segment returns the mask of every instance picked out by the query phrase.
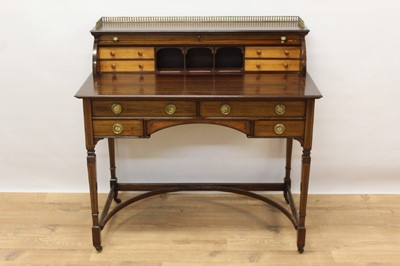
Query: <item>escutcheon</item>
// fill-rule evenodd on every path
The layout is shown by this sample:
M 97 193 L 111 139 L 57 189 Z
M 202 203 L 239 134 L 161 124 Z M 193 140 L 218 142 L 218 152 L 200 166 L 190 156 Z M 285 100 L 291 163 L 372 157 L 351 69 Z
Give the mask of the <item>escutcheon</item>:
M 119 123 L 115 123 L 112 128 L 113 132 L 118 135 L 122 133 L 124 129 L 123 125 Z
M 220 109 L 220 113 L 224 115 L 228 115 L 231 111 L 231 107 L 227 104 L 225 104 L 221 106 Z
M 283 124 L 279 123 L 280 124 L 276 124 L 274 127 L 274 132 L 279 135 L 283 134 L 285 131 L 285 126 Z

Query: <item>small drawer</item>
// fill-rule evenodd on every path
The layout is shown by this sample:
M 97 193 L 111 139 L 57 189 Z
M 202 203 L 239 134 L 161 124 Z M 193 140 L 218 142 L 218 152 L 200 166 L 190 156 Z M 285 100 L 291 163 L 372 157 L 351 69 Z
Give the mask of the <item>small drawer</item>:
M 209 101 L 201 103 L 200 112 L 201 116 L 206 117 L 286 117 L 291 116 L 296 117 L 300 117 L 304 116 L 305 112 L 305 102 L 301 101 L 249 101 L 245 102 L 239 101 L 228 101 L 224 102 L 220 101 Z
M 248 58 L 288 58 L 295 59 L 300 58 L 301 52 L 300 48 L 298 47 L 286 47 L 282 46 L 284 47 L 246 47 L 245 50 L 245 57 Z
M 153 59 L 154 57 L 154 48 L 152 47 L 100 47 L 98 50 L 98 55 L 100 59 Z
M 298 60 L 270 60 L 264 59 L 266 60 L 260 59 L 262 60 L 252 59 L 246 59 L 245 62 L 245 71 L 300 71 L 300 61 Z
M 255 121 L 254 130 L 254 136 L 259 137 L 300 137 L 304 135 L 304 121 Z
M 100 72 L 145 72 L 154 71 L 155 67 L 154 60 L 101 60 L 99 68 L 100 68 Z
M 93 126 L 94 136 L 143 136 L 143 122 L 140 120 L 93 120 Z
M 196 103 L 189 101 L 125 101 L 92 101 L 92 111 L 94 117 L 192 117 L 196 115 Z

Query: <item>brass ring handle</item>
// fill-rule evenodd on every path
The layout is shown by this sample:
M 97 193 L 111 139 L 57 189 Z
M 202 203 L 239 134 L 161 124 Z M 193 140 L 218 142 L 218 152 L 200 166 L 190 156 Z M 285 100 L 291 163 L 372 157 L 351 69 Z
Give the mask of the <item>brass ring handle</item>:
M 282 135 L 285 131 L 285 126 L 283 124 L 279 123 L 275 125 L 274 128 L 274 132 L 278 135 Z
M 281 104 L 277 104 L 275 107 L 275 113 L 278 115 L 282 115 L 284 114 L 286 110 L 285 105 Z
M 112 129 L 113 133 L 118 135 L 122 133 L 124 129 L 123 125 L 119 123 L 115 123 L 114 125 L 113 123 Z
M 166 114 L 171 115 L 173 115 L 176 111 L 176 106 L 173 104 L 168 104 L 165 108 L 165 110 Z
M 115 43 L 119 42 L 119 38 L 115 36 L 112 38 L 112 39 L 114 43 Z
M 231 111 L 231 107 L 227 104 L 225 104 L 221 106 L 220 109 L 220 113 L 224 115 L 228 115 Z
M 111 109 L 114 114 L 120 114 L 122 111 L 122 106 L 119 104 L 112 104 Z

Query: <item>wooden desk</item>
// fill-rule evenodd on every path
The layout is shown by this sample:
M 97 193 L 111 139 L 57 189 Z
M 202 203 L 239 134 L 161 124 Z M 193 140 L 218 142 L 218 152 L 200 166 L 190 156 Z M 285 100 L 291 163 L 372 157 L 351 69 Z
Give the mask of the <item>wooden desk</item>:
M 134 202 L 157 194 L 180 191 L 225 191 L 249 196 L 263 201 L 278 209 L 289 218 L 297 232 L 298 251 L 303 253 L 305 242 L 305 220 L 310 167 L 315 99 L 322 97 L 311 78 L 306 74 L 305 37 L 308 31 L 299 17 L 204 17 L 184 18 L 102 18 L 91 32 L 95 38 L 93 54 L 93 72 L 75 96 L 83 101 L 88 173 L 91 196 L 93 245 L 98 251 L 102 250 L 100 232 L 112 216 Z M 235 129 L 252 138 L 283 138 L 287 139 L 286 172 L 282 183 L 178 183 L 159 184 L 149 183 L 121 183 L 117 180 L 115 162 L 115 138 L 147 138 L 157 131 L 170 127 L 192 123 L 215 124 Z M 98 207 L 95 146 L 100 139 L 108 139 L 111 176 L 109 197 L 100 216 Z M 298 140 L 303 148 L 301 178 L 300 204 L 298 214 L 292 197 L 290 172 L 293 139 Z M 255 193 L 253 191 L 282 191 L 289 207 L 284 207 L 268 198 Z M 121 203 L 118 191 L 146 191 L 140 195 Z M 111 210 L 112 200 L 119 204 Z

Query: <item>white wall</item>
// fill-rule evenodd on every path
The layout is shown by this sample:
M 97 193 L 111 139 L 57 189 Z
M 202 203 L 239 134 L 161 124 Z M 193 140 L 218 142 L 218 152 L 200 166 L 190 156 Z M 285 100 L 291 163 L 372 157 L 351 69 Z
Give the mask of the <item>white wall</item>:
M 400 188 L 400 108 L 398 102 L 400 95 L 400 37 L 397 0 L 379 1 L 319 1 L 315 0 L 301 1 L 236 1 L 176 1 L 93 1 L 15 0 L 1 1 L 0 8 L 0 167 L 1 191 L 87 191 L 86 165 L 81 101 L 72 97 L 90 72 L 92 41 L 89 31 L 100 16 L 203 15 L 300 15 L 311 31 L 307 38 L 308 56 L 308 70 L 325 97 L 317 102 L 310 192 L 315 193 L 398 193 Z M 202 181 L 278 181 L 283 175 L 283 140 L 247 139 L 243 134 L 225 128 L 207 125 L 189 125 L 169 129 L 155 134 L 148 140 L 119 141 L 118 145 L 119 159 L 118 167 L 120 179 L 128 180 L 128 176 L 140 181 L 175 181 L 179 182 Z M 102 140 L 97 147 L 99 166 L 99 186 L 102 191 L 107 191 L 108 180 L 106 143 Z M 298 189 L 299 158 L 300 148 L 296 142 L 294 162 L 294 188 Z

